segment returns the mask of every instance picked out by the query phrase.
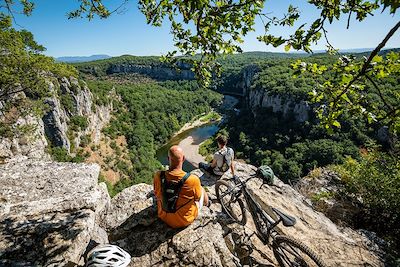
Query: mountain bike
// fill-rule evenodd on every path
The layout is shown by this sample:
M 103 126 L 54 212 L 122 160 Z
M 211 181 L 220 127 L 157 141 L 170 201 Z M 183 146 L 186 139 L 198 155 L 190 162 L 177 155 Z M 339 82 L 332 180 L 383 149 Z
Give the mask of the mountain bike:
M 243 196 L 251 214 L 257 230 L 254 234 L 262 241 L 264 245 L 268 245 L 272 248 L 274 255 L 280 266 L 300 267 L 313 266 L 323 267 L 327 266 L 309 247 L 297 240 L 291 237 L 279 233 L 275 227 L 281 223 L 286 227 L 293 227 L 296 222 L 295 218 L 282 212 L 276 208 L 271 208 L 278 219 L 274 220 L 260 205 L 249 191 L 246 184 L 252 179 L 257 177 L 257 175 L 253 175 L 242 181 L 238 176 L 231 179 L 222 179 L 217 181 L 215 188 L 217 198 L 221 204 L 223 211 L 235 222 L 245 226 L 247 219 L 247 215 L 245 205 L 241 197 Z M 260 188 L 265 184 L 264 180 Z

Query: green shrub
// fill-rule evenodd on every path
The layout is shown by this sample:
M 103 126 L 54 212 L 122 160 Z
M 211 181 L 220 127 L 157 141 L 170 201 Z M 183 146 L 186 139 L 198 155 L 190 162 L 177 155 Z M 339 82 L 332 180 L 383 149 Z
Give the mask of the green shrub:
M 69 94 L 63 94 L 62 96 L 61 94 L 60 100 L 61 104 L 64 108 L 66 110 L 71 113 L 73 113 L 75 111 L 75 107 L 74 100 L 73 96 Z
M 214 153 L 214 152 L 217 148 L 215 140 L 214 142 L 215 138 L 213 136 L 202 143 L 199 148 L 199 154 L 204 155 L 202 156 L 207 156 Z
M 63 147 L 50 147 L 48 150 L 48 152 L 51 156 L 53 160 L 60 162 L 70 162 L 72 159 L 73 158 L 69 155 L 67 150 Z
M 84 130 L 88 127 L 88 121 L 86 117 L 78 115 L 73 115 L 75 116 L 71 116 L 70 120 L 70 124 L 71 128 L 73 131 Z
M 358 220 L 362 227 L 376 232 L 390 242 L 393 246 L 398 248 L 400 245 L 400 155 L 391 155 L 387 153 L 373 151 L 362 157 L 359 162 L 349 157 L 346 159 L 344 164 L 333 168 L 339 173 L 346 186 L 347 195 L 361 201 L 363 212 Z
M 5 123 L 1 122 L 0 123 L 0 137 L 7 138 L 12 138 L 14 134 L 14 133 L 11 127 L 9 127 L 11 126 Z
M 89 135 L 85 135 L 81 137 L 80 147 L 81 145 L 81 147 L 85 147 L 89 145 L 91 141 L 91 136 Z
M 101 174 L 100 173 L 98 180 L 99 183 L 104 182 L 106 184 L 108 192 L 111 197 L 114 197 L 118 192 L 115 191 L 114 185 L 112 185 L 109 181 L 105 180 L 104 176 Z
M 110 147 L 115 150 L 117 147 L 116 141 L 114 140 L 113 139 L 110 143 Z

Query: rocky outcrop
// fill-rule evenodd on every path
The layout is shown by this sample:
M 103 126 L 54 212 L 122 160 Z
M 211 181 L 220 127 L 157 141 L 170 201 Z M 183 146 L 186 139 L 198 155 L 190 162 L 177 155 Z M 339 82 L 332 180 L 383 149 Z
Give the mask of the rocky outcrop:
M 59 99 L 55 96 L 47 99 L 43 102 L 48 105 L 49 111 L 44 115 L 42 119 L 44 124 L 45 132 L 47 137 L 54 146 L 63 147 L 68 151 L 70 151 L 70 145 L 71 147 L 70 141 L 67 135 L 69 118 L 66 112 L 61 106 Z
M 105 187 L 97 184 L 99 169 L 98 165 L 47 162 L 30 160 L 24 157 L 19 157 L 0 167 L 0 266 L 74 266 L 80 263 L 82 256 L 91 240 L 96 240 L 100 242 L 109 242 L 106 233 L 100 230 L 98 224 L 101 220 L 109 203 L 110 199 Z
M 275 113 L 281 112 L 283 116 L 287 117 L 293 114 L 296 121 L 299 122 L 304 122 L 309 120 L 312 109 L 308 102 L 303 100 L 298 101 L 293 98 L 289 96 L 283 96 L 275 94 L 271 94 L 267 89 L 252 89 L 248 92 L 247 99 L 247 103 L 251 110 L 255 113 L 258 108 L 270 108 Z
M 14 157 L 18 155 L 24 155 L 30 158 L 49 158 L 44 149 L 49 145 L 57 147 L 62 147 L 71 153 L 71 147 L 78 148 L 84 136 L 90 136 L 92 143 L 97 144 L 100 142 L 101 131 L 111 119 L 112 108 L 112 104 L 101 106 L 95 105 L 93 96 L 86 84 L 73 77 L 68 78 L 64 77 L 58 80 L 53 77 L 49 77 L 47 85 L 49 86 L 50 97 L 44 99 L 45 109 L 45 113 L 40 119 L 34 115 L 30 115 L 17 118 L 12 123 L 11 128 L 13 129 L 12 138 L 4 135 L 0 137 L 0 160 L 6 160 Z M 84 129 L 71 125 L 71 118 L 78 116 L 87 120 L 87 125 Z M 0 122 L 9 120 L 6 116 L 12 116 L 13 110 L 4 111 L 4 103 L 0 103 Z M 17 97 L 22 99 L 26 98 L 25 94 L 21 93 Z M 112 93 L 112 87 L 109 92 Z
M 0 160 L 8 159 L 16 156 L 17 155 L 22 155 L 30 157 L 28 158 L 45 159 L 49 156 L 44 152 L 47 145 L 47 141 L 45 137 L 43 121 L 35 117 L 31 116 L 27 116 L 18 118 L 16 122 L 13 126 L 17 134 L 12 137 L 2 137 L 0 141 Z M 27 129 L 26 134 L 22 129 Z
M 68 78 L 64 77 L 61 80 L 49 83 L 50 90 L 54 95 L 44 101 L 50 108 L 48 112 L 42 117 L 44 124 L 47 138 L 51 141 L 52 145 L 62 147 L 69 151 L 72 145 L 78 147 L 83 136 L 90 135 L 94 143 L 99 144 L 101 129 L 107 124 L 111 117 L 112 105 L 102 106 L 98 106 L 93 103 L 93 96 L 89 89 L 85 83 L 80 84 L 76 78 L 72 77 Z M 68 134 L 69 129 L 71 129 L 70 121 L 72 116 L 81 116 L 87 119 L 89 125 L 84 129 L 75 130 L 71 139 L 71 133 Z M 71 100 L 73 106 L 68 108 L 62 104 L 62 98 Z M 56 88 L 60 88 L 59 92 Z
M 297 182 L 294 187 L 297 191 L 310 200 L 309 203 L 315 209 L 324 213 L 329 218 L 337 224 L 342 225 L 350 225 L 356 220 L 355 218 L 361 213 L 361 203 L 354 198 L 346 197 L 346 194 L 341 194 L 341 192 L 345 192 L 344 184 L 338 174 L 328 168 L 317 168 L 310 172 L 308 176 L 304 177 Z
M 224 213 L 215 198 L 214 180 L 210 178 L 206 179 L 199 170 L 194 171 L 207 185 L 207 191 L 213 203 L 210 209 L 204 206 L 198 219 L 191 225 L 182 229 L 171 229 L 157 218 L 152 186 L 141 184 L 127 188 L 110 201 L 103 184 L 97 186 L 97 177 L 100 169 L 95 165 L 32 161 L 25 158 L 20 158 L 0 167 L 1 200 L 0 209 L 0 265 L 35 266 L 63 266 L 84 265 L 84 255 L 95 244 L 108 242 L 120 246 L 132 255 L 131 266 L 276 266 L 276 261 L 270 246 L 263 244 L 254 233 L 255 227 L 251 219 L 244 227 L 230 221 Z M 277 180 L 274 186 L 260 188 L 260 181 L 254 180 L 248 184 L 250 191 L 269 214 L 272 206 L 297 218 L 297 224 L 293 227 L 279 227 L 279 231 L 302 241 L 310 247 L 330 266 L 383 266 L 378 254 L 379 248 L 363 234 L 358 233 L 348 228 L 340 228 L 321 213 L 314 211 L 307 203 L 306 199 L 292 188 Z M 244 178 L 254 173 L 255 166 L 237 163 L 235 172 Z
M 222 225 L 217 222 L 218 215 L 206 208 L 200 218 L 187 228 L 181 229 L 171 229 L 162 222 L 157 219 L 155 202 L 153 198 L 152 186 L 143 184 L 139 184 L 126 189 L 116 196 L 112 201 L 111 208 L 105 220 L 110 236 L 110 241 L 124 248 L 131 254 L 133 258 L 130 266 L 235 266 L 234 261 L 236 257 L 231 254 L 224 240 L 224 231 Z
M 144 65 L 128 63 L 112 64 L 106 69 L 106 74 L 133 73 L 144 75 L 157 80 L 191 80 L 195 79 L 194 71 L 191 71 L 191 65 L 182 62 L 177 64 L 178 69 L 175 69 L 170 66 L 161 63 L 157 64 L 146 64 Z
M 252 110 L 254 115 L 256 115 L 259 108 L 269 108 L 276 113 L 281 112 L 283 116 L 287 117 L 293 114 L 296 121 L 300 122 L 304 122 L 309 120 L 312 109 L 308 102 L 303 100 L 298 100 L 293 97 L 280 95 L 271 93 L 267 88 L 254 88 L 253 81 L 257 79 L 258 75 L 261 70 L 260 66 L 256 65 L 249 65 L 244 68 L 241 73 L 242 77 L 236 86 L 239 90 L 234 88 L 233 91 L 238 92 L 243 96 L 248 107 Z

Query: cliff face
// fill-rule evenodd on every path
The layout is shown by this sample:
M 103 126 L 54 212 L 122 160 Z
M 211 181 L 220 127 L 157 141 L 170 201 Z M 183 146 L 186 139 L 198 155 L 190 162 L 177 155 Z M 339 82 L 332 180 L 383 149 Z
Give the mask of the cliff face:
M 83 266 L 85 253 L 97 243 L 113 243 L 127 250 L 133 257 L 130 266 L 239 266 L 247 264 L 270 266 L 277 265 L 270 247 L 263 245 L 253 233 L 254 226 L 251 220 L 243 227 L 230 222 L 222 211 L 215 198 L 214 185 L 216 180 L 204 179 L 213 203 L 210 209 L 204 207 L 198 219 L 189 227 L 182 229 L 171 229 L 156 218 L 154 197 L 152 191 L 152 186 L 141 184 L 127 188 L 110 201 L 103 184 L 97 185 L 99 169 L 96 165 L 47 162 L 19 158 L 0 166 L 0 196 L 0 265 L 38 266 Z M 275 187 L 260 187 L 259 180 L 249 184 L 250 190 L 266 210 L 275 207 L 296 217 L 297 223 L 294 227 L 288 228 L 280 226 L 281 231 L 306 243 L 330 266 L 383 266 L 378 254 L 379 249 L 363 235 L 347 228 L 339 228 L 322 214 L 313 210 L 298 192 L 278 180 Z M 236 169 L 238 175 L 245 177 L 255 172 L 255 167 L 244 164 L 237 164 Z M 196 175 L 202 176 L 202 172 L 195 170 Z
M 47 99 L 46 102 L 51 108 L 43 117 L 46 135 L 53 145 L 63 147 L 70 151 L 72 141 L 74 147 L 78 147 L 80 143 L 81 139 L 84 135 L 91 135 L 92 141 L 96 144 L 99 142 L 101 129 L 107 124 L 111 116 L 112 106 L 96 106 L 93 102 L 93 96 L 89 89 L 84 82 L 82 86 L 77 79 L 72 77 L 68 79 L 64 77 L 57 83 L 52 82 L 49 85 L 53 93 L 52 97 Z M 87 127 L 83 129 L 74 130 L 73 135 L 68 132 L 71 128 L 71 117 L 78 116 L 84 117 L 87 121 Z M 54 88 L 60 88 L 59 92 Z M 62 106 L 62 102 L 67 102 Z
M 191 70 L 191 65 L 187 63 L 182 62 L 178 62 L 177 65 L 178 69 L 175 69 L 168 65 L 160 62 L 143 64 L 128 62 L 124 63 L 115 63 L 100 67 L 96 66 L 87 66 L 80 69 L 81 72 L 89 74 L 96 76 L 118 74 L 137 74 L 145 76 L 157 80 L 191 80 L 195 79 L 195 75 Z
M 292 114 L 297 122 L 304 122 L 309 120 L 310 116 L 311 108 L 309 104 L 305 101 L 296 101 L 291 97 L 278 95 L 274 94 L 270 94 L 267 89 L 253 89 L 248 92 L 247 99 L 247 103 L 255 115 L 258 108 L 271 108 L 274 113 L 280 112 L 286 117 Z
M 127 64 L 113 64 L 108 67 L 106 71 L 107 74 L 130 73 L 135 73 L 147 76 L 154 79 L 159 80 L 193 80 L 195 77 L 194 73 L 190 70 L 191 68 L 189 64 L 181 63 L 178 67 L 181 69 L 176 70 L 166 65 L 161 64 L 153 65 L 140 65 L 125 63 Z
M 25 155 L 29 157 L 38 159 L 42 158 L 45 159 L 49 157 L 45 152 L 45 148 L 47 147 L 48 143 L 45 137 L 45 133 L 43 121 L 39 118 L 31 116 L 23 117 L 19 118 L 13 127 L 19 128 L 28 127 L 32 128 L 31 133 L 25 134 L 19 131 L 18 134 L 12 137 L 2 137 L 0 141 L 0 160 L 8 159 L 13 157 L 16 155 Z
M 275 94 L 269 91 L 268 88 L 254 88 L 253 82 L 258 76 L 258 74 L 261 70 L 259 66 L 255 65 L 251 65 L 244 68 L 242 72 L 242 79 L 237 86 L 241 88 L 242 93 L 245 98 L 246 104 L 253 112 L 255 116 L 258 108 L 270 108 L 274 113 L 281 112 L 285 116 L 294 115 L 295 119 L 299 122 L 303 122 L 309 120 L 312 109 L 310 105 L 305 101 L 301 100 L 301 101 L 296 100 L 294 97 Z
M 99 144 L 101 129 L 107 124 L 110 119 L 112 110 L 112 106 L 98 106 L 93 103 L 93 96 L 89 89 L 85 83 L 80 83 L 75 77 L 67 78 L 48 80 L 49 89 L 51 96 L 45 99 L 46 111 L 42 118 L 31 115 L 19 118 L 13 126 L 16 130 L 17 134 L 11 137 L 2 137 L 0 141 L 0 159 L 8 159 L 20 155 L 24 155 L 30 158 L 46 158 L 45 148 L 50 145 L 65 148 L 68 152 L 72 152 L 71 147 L 78 147 L 83 137 L 88 135 L 94 144 Z M 72 120 L 78 117 L 86 121 L 85 128 L 74 126 Z M 25 98 L 24 93 L 17 97 Z M 26 131 L 21 131 L 17 129 L 30 129 Z M 6 115 L 0 114 L 0 119 Z

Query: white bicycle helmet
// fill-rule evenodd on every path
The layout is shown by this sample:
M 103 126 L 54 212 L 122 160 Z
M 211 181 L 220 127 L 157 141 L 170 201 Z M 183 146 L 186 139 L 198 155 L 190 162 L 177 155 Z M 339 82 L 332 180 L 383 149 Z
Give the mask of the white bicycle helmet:
M 131 256 L 125 251 L 116 245 L 105 244 L 103 245 L 99 245 L 93 249 L 88 253 L 87 263 L 86 266 L 89 267 L 125 267 L 129 264 L 131 260 Z

